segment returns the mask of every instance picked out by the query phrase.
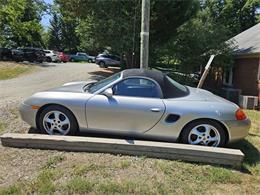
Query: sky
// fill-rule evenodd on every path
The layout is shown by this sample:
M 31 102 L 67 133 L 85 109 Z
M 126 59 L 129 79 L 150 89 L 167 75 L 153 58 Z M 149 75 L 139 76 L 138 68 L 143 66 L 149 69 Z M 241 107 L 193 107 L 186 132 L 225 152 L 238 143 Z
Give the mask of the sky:
M 49 21 L 51 17 L 50 15 L 45 15 L 45 17 L 44 15 L 41 21 L 41 22 L 44 27 L 48 27 L 49 25 Z M 44 0 L 45 2 L 49 4 L 53 4 L 53 0 Z

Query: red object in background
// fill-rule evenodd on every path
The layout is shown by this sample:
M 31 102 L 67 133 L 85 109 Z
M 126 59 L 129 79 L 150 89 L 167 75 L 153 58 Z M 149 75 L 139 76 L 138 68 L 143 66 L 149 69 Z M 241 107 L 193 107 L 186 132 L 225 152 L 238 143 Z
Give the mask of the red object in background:
M 64 52 L 59 52 L 59 55 L 60 61 L 64 62 L 64 63 L 69 61 L 69 56 L 63 53 Z

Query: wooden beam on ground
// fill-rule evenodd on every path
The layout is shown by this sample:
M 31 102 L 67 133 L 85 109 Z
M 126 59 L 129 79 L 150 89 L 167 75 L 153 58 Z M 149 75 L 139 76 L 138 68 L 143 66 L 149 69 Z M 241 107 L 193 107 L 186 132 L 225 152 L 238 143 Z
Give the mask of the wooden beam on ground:
M 80 152 L 94 152 L 118 154 L 153 157 L 154 158 L 158 158 L 196 162 L 215 164 L 230 165 L 235 167 L 239 167 L 243 161 L 244 155 L 240 150 L 223 148 L 218 148 L 183 144 L 159 142 L 132 140 L 117 139 L 103 138 L 86 137 L 72 136 L 55 136 L 35 134 L 6 133 L 0 137 L 3 146 L 21 148 L 47 149 L 50 150 L 75 151 Z

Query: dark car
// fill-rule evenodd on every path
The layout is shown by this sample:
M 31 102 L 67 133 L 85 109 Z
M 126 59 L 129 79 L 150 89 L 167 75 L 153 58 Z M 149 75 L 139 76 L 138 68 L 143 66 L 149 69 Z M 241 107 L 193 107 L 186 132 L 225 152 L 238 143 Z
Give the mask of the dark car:
M 120 66 L 120 57 L 116 56 L 117 55 L 104 54 L 100 54 L 96 57 L 95 62 L 95 63 L 99 65 L 102 68 L 107 68 L 109 66 Z
M 12 53 L 11 49 L 5 48 L 0 48 L 0 60 L 4 60 L 2 61 L 8 60 L 12 60 Z
M 34 48 L 18 48 L 17 50 L 13 50 L 13 58 L 17 60 L 15 61 L 22 61 L 37 62 L 41 63 L 46 60 L 46 57 L 44 51 L 42 49 Z

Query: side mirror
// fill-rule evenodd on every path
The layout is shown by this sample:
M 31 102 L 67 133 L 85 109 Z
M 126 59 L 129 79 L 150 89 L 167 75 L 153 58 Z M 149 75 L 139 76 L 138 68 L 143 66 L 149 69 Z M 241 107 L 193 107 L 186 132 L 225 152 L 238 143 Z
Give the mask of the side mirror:
M 112 88 L 110 88 L 106 89 L 106 90 L 102 92 L 102 94 L 108 97 L 112 97 L 113 96 L 113 92 Z

